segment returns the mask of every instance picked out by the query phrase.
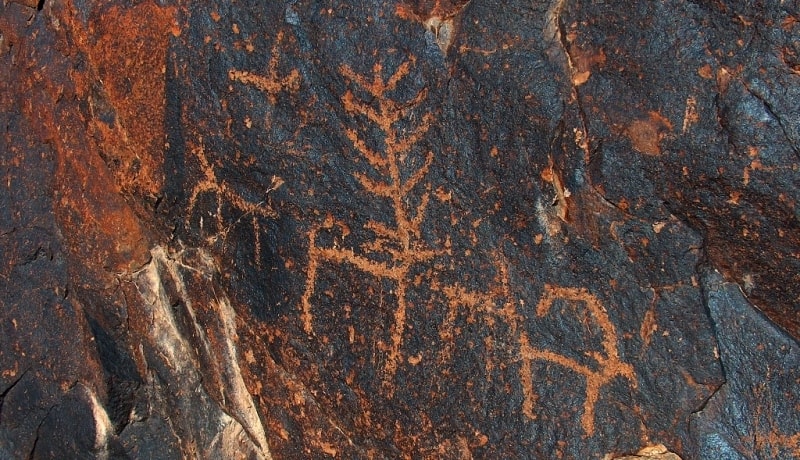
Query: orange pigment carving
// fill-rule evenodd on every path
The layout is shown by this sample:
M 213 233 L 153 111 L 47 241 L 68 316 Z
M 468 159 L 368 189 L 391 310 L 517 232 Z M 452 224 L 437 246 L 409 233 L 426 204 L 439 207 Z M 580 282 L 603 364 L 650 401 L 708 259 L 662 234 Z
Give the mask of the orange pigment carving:
M 419 125 L 410 132 L 399 133 L 394 124 L 408 118 L 409 113 L 425 99 L 427 92 L 423 89 L 409 101 L 399 103 L 387 96 L 409 72 L 414 60 L 404 62 L 385 82 L 382 76 L 382 65 L 375 64 L 371 78 L 364 77 L 345 65 L 340 68 L 341 74 L 372 97 L 373 103 L 361 102 L 349 90 L 340 98 L 347 112 L 365 117 L 377 126 L 383 134 L 384 146 L 382 152 L 369 147 L 360 133 L 352 129 L 346 129 L 345 134 L 355 149 L 371 168 L 369 172 L 353 172 L 354 176 L 365 191 L 379 198 L 388 200 L 394 211 L 394 222 L 368 221 L 364 228 L 375 236 L 355 249 L 319 246 L 317 236 L 320 231 L 331 229 L 335 225 L 347 230 L 347 225 L 330 217 L 322 224 L 311 229 L 308 233 L 309 242 L 306 287 L 301 299 L 302 320 L 305 333 L 313 334 L 312 299 L 314 295 L 317 275 L 321 263 L 348 264 L 376 278 L 391 280 L 395 286 L 394 294 L 397 300 L 384 369 L 384 385 L 389 395 L 392 394 L 391 382 L 400 362 L 402 339 L 405 328 L 408 303 L 406 297 L 410 285 L 409 272 L 413 266 L 429 261 L 443 251 L 428 248 L 422 238 L 421 228 L 430 198 L 430 185 L 422 185 L 433 160 L 433 153 L 429 151 L 421 162 L 410 154 L 413 147 L 427 131 L 433 115 L 428 113 L 423 116 Z M 409 205 L 408 200 L 419 186 L 423 189 L 417 205 Z M 413 167 L 415 171 L 404 180 L 401 176 L 401 169 Z M 380 259 L 380 255 L 388 255 L 390 260 Z

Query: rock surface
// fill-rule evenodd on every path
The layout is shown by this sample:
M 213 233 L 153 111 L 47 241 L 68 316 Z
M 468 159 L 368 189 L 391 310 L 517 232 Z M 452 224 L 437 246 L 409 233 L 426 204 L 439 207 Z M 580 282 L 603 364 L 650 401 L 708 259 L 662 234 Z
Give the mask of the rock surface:
M 800 458 L 800 348 L 800 210 L 800 19 L 797 2 L 695 1 L 493 1 L 210 2 L 65 0 L 7 2 L 0 10 L 0 458 L 626 458 Z

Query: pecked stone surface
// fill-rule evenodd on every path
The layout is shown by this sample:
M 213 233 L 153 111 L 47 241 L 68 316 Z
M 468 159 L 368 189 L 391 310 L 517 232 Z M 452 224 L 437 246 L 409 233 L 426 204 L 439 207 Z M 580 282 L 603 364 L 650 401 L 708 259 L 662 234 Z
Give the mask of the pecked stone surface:
M 294 2 L 11 2 L 0 13 L 0 124 L 3 128 L 0 207 L 0 458 L 623 458 L 627 455 L 697 458 L 799 456 L 797 406 L 798 194 L 798 19 L 792 2 L 588 2 L 400 1 Z

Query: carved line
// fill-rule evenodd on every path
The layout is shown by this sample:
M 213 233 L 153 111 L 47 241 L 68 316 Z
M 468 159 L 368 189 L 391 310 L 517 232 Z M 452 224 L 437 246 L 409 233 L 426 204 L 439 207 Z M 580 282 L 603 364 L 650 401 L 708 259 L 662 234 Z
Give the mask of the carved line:
M 278 76 L 278 64 L 280 57 L 280 45 L 283 41 L 284 34 L 282 31 L 277 34 L 277 38 L 275 44 L 272 48 L 266 76 L 262 76 L 246 71 L 231 69 L 228 74 L 230 80 L 253 86 L 266 93 L 270 103 L 274 105 L 277 102 L 276 95 L 285 90 L 292 92 L 296 92 L 300 87 L 300 74 L 298 70 L 294 69 L 285 77 Z
M 583 415 L 581 421 L 584 431 L 591 436 L 594 432 L 594 412 L 601 388 L 617 377 L 622 377 L 628 380 L 634 389 L 639 385 L 632 366 L 619 360 L 617 345 L 618 338 L 614 327 L 599 300 L 584 288 L 559 287 L 546 284 L 543 295 L 536 309 L 538 318 L 545 316 L 556 300 L 565 300 L 571 302 L 583 302 L 590 313 L 603 332 L 603 345 L 605 356 L 595 352 L 587 354 L 598 363 L 598 370 L 593 370 L 586 366 L 578 363 L 572 359 L 546 350 L 541 350 L 531 347 L 527 337 L 523 332 L 520 336 L 520 353 L 523 359 L 523 372 L 530 373 L 530 361 L 541 360 L 565 367 L 585 377 L 586 381 L 586 396 Z M 524 411 L 531 416 L 533 400 L 524 402 Z
M 253 202 L 246 199 L 223 181 L 218 180 L 214 166 L 206 158 L 202 136 L 199 140 L 200 145 L 192 150 L 199 163 L 202 179 L 192 188 L 188 202 L 187 225 L 190 219 L 192 211 L 196 206 L 197 199 L 200 194 L 209 192 L 215 194 L 217 198 L 216 221 L 218 233 L 208 238 L 209 243 L 215 241 L 221 236 L 225 239 L 229 230 L 247 215 L 251 215 L 255 242 L 256 264 L 260 264 L 261 247 L 260 234 L 261 229 L 257 217 L 272 218 L 277 215 L 273 209 L 265 204 L 265 200 Z M 285 90 L 292 92 L 299 90 L 300 74 L 295 68 L 286 77 L 279 77 L 277 68 L 280 56 L 280 46 L 284 37 L 283 32 L 278 32 L 275 44 L 272 49 L 266 77 L 235 69 L 229 70 L 229 79 L 254 86 L 260 90 L 266 92 L 270 102 L 274 104 L 278 93 Z M 228 226 L 224 227 L 222 212 L 223 201 L 227 201 L 232 206 L 243 213 L 235 222 Z M 279 177 L 273 176 L 270 188 L 265 191 L 265 195 L 281 186 L 285 182 Z M 203 223 L 201 215 L 200 225 L 202 231 Z
M 394 90 L 400 81 L 408 74 L 416 59 L 412 57 L 405 62 L 384 82 L 381 63 L 374 64 L 371 79 L 355 72 L 347 65 L 340 66 L 340 73 L 369 94 L 374 101 L 371 105 L 357 100 L 351 91 L 347 90 L 341 99 L 345 112 L 362 115 L 380 128 L 384 136 L 384 150 L 380 152 L 370 149 L 356 130 L 344 129 L 344 133 L 355 149 L 376 172 L 380 180 L 355 171 L 353 175 L 367 192 L 389 200 L 394 210 L 395 225 L 369 220 L 364 227 L 375 235 L 373 239 L 361 244 L 359 254 L 352 249 L 320 247 L 317 242 L 318 231 L 332 228 L 334 224 L 332 220 L 314 228 L 308 234 L 309 244 L 305 291 L 301 299 L 303 329 L 308 335 L 313 334 L 312 298 L 320 263 L 348 264 L 378 279 L 387 279 L 394 282 L 397 305 L 393 315 L 393 323 L 390 333 L 391 340 L 384 365 L 384 386 L 390 397 L 393 392 L 391 383 L 401 357 L 402 336 L 405 329 L 408 304 L 406 297 L 409 286 L 408 273 L 414 265 L 431 260 L 442 251 L 427 248 L 421 239 L 421 228 L 430 199 L 429 187 L 425 188 L 416 207 L 408 209 L 406 203 L 407 196 L 423 181 L 433 161 L 433 152 L 428 152 L 422 165 L 404 182 L 401 177 L 401 169 L 406 160 L 406 155 L 427 131 L 432 115 L 423 115 L 421 124 L 403 139 L 399 138 L 393 125 L 404 118 L 416 106 L 425 99 L 427 92 L 421 89 L 410 101 L 401 104 L 386 96 L 386 92 Z M 378 253 L 385 253 L 391 257 L 391 262 L 378 262 L 370 258 Z
M 536 359 L 564 367 L 586 378 L 586 395 L 581 423 L 583 429 L 589 436 L 594 433 L 594 415 L 601 388 L 617 377 L 626 378 L 635 389 L 639 385 L 632 366 L 620 361 L 617 346 L 617 334 L 614 327 L 599 300 L 586 289 L 559 287 L 547 284 L 536 308 L 538 318 L 547 315 L 555 301 L 582 302 L 602 331 L 602 344 L 605 355 L 594 352 L 586 354 L 596 360 L 598 371 L 569 358 L 549 350 L 542 350 L 532 347 L 526 332 L 518 327 L 521 320 L 512 300 L 507 265 L 501 256 L 495 255 L 497 274 L 494 287 L 490 293 L 480 293 L 467 290 L 459 285 L 443 286 L 436 284 L 431 288 L 445 294 L 449 303 L 448 314 L 440 330 L 440 337 L 446 344 L 443 353 L 447 359 L 454 345 L 452 328 L 460 308 L 469 308 L 469 318 L 479 313 L 489 316 L 497 315 L 509 327 L 512 337 L 517 337 L 521 361 L 520 370 L 520 382 L 523 393 L 522 413 L 530 419 L 537 419 L 534 410 L 537 398 L 534 386 L 532 364 Z M 501 300 L 504 304 L 500 310 L 495 307 Z M 487 318 L 490 327 L 494 322 Z
M 249 215 L 271 218 L 277 215 L 271 207 L 265 205 L 265 201 L 251 202 L 243 197 L 229 186 L 226 182 L 218 180 L 215 170 L 206 157 L 205 150 L 202 144 L 203 140 L 200 138 L 200 145 L 192 150 L 192 154 L 197 158 L 203 178 L 191 189 L 188 205 L 188 210 L 186 221 L 188 226 L 192 211 L 196 206 L 197 199 L 200 194 L 210 192 L 217 196 L 217 209 L 215 215 L 218 233 L 208 238 L 209 243 L 215 241 L 221 236 L 226 237 L 229 230 L 245 216 Z M 235 208 L 243 213 L 236 222 L 226 227 L 223 222 L 222 209 L 223 201 L 227 201 Z M 280 178 L 273 175 L 271 187 L 265 191 L 265 195 L 277 189 L 285 182 Z M 260 228 L 254 219 L 254 230 L 257 239 Z M 260 240 L 257 240 L 257 250 L 260 251 Z M 201 216 L 201 230 L 203 225 Z

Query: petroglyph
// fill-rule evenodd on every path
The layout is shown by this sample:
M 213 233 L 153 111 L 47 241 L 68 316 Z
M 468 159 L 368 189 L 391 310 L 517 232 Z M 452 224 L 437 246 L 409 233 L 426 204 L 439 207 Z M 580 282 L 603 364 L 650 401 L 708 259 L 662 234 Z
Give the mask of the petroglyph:
M 557 287 L 547 284 L 536 309 L 538 318 L 547 315 L 554 303 L 560 300 L 576 304 L 583 304 L 601 330 L 603 338 L 602 343 L 604 354 L 592 351 L 585 354 L 597 362 L 596 371 L 570 358 L 548 350 L 543 350 L 532 347 L 526 333 L 522 332 L 519 339 L 521 356 L 524 364 L 521 371 L 523 380 L 530 372 L 530 363 L 535 360 L 541 360 L 564 367 L 584 376 L 586 380 L 586 397 L 581 421 L 584 431 L 591 436 L 594 432 L 594 414 L 601 388 L 617 377 L 626 378 L 635 389 L 638 384 L 632 365 L 620 361 L 617 345 L 618 337 L 614 327 L 600 301 L 584 288 Z M 524 412 L 532 418 L 533 394 L 525 394 Z
M 214 193 L 217 197 L 217 209 L 214 215 L 216 222 L 216 232 L 207 238 L 208 243 L 214 243 L 220 239 L 225 240 L 229 231 L 245 217 L 250 216 L 254 237 L 254 257 L 256 264 L 260 266 L 261 252 L 261 242 L 260 237 L 261 227 L 258 217 L 271 218 L 277 215 L 266 201 L 266 195 L 280 187 L 285 182 L 279 176 L 273 176 L 269 188 L 263 192 L 263 199 L 259 201 L 248 200 L 227 183 L 218 179 L 215 167 L 207 158 L 202 137 L 198 144 L 192 151 L 198 162 L 202 173 L 202 178 L 193 188 L 189 197 L 187 225 L 200 194 L 205 193 Z M 231 68 L 228 73 L 229 79 L 247 85 L 251 85 L 266 94 L 269 101 L 273 106 L 277 101 L 278 95 L 283 92 L 293 93 L 299 90 L 301 78 L 298 69 L 292 69 L 286 76 L 280 76 L 278 67 L 280 61 L 281 45 L 284 40 L 284 33 L 279 31 L 271 51 L 271 57 L 267 66 L 266 76 Z M 222 210 L 225 202 L 242 213 L 231 225 L 224 225 Z M 204 219 L 201 215 L 199 222 L 200 230 L 204 230 Z
M 495 260 L 496 274 L 488 292 L 477 292 L 469 290 L 457 283 L 452 285 L 443 286 L 436 283 L 432 284 L 432 289 L 443 293 L 448 301 L 448 313 L 440 329 L 439 335 L 445 344 L 442 354 L 445 360 L 449 359 L 454 347 L 454 335 L 453 326 L 460 312 L 465 311 L 468 322 L 473 322 L 480 318 L 492 329 L 495 325 L 498 318 L 508 326 L 510 337 L 518 337 L 519 325 L 523 319 L 517 311 L 510 286 L 508 266 L 503 256 L 497 253 L 492 256 Z M 492 348 L 494 341 L 490 335 L 485 342 L 486 348 Z M 493 368 L 491 356 L 487 356 L 487 370 Z
M 315 292 L 317 273 L 323 263 L 348 264 L 376 278 L 393 281 L 397 301 L 384 368 L 384 382 L 387 392 L 391 395 L 391 381 L 397 370 L 405 327 L 408 304 L 407 295 L 411 282 L 408 272 L 416 265 L 429 261 L 444 251 L 428 248 L 423 240 L 421 228 L 430 199 L 430 186 L 423 183 L 433 160 L 433 152 L 428 152 L 422 160 L 412 155 L 412 149 L 426 132 L 433 116 L 429 113 L 423 115 L 419 124 L 409 131 L 398 132 L 395 124 L 409 119 L 409 113 L 427 97 L 427 90 L 420 90 L 410 101 L 398 102 L 387 96 L 409 72 L 414 62 L 414 57 L 400 65 L 387 80 L 383 80 L 381 64 L 375 64 L 371 80 L 359 74 L 346 65 L 340 68 L 340 73 L 374 99 L 370 104 L 358 100 L 349 90 L 340 98 L 347 113 L 365 117 L 379 128 L 383 136 L 384 151 L 373 150 L 358 131 L 346 128 L 345 134 L 355 149 L 371 168 L 369 172 L 352 172 L 365 191 L 381 199 L 388 200 L 394 215 L 394 222 L 383 222 L 370 219 L 364 227 L 373 237 L 356 249 L 321 246 L 316 239 L 320 232 L 329 230 L 336 226 L 347 230 L 347 225 L 329 216 L 324 223 L 311 229 L 308 233 L 309 242 L 306 287 L 301 300 L 303 326 L 306 333 L 313 334 L 312 300 Z M 411 169 L 409 176 L 402 173 Z
M 390 280 L 394 285 L 395 306 L 389 346 L 378 344 L 387 354 L 384 366 L 384 389 L 390 397 L 393 393 L 392 380 L 401 361 L 401 350 L 409 304 L 407 295 L 412 283 L 409 273 L 414 266 L 432 261 L 435 256 L 449 255 L 447 250 L 428 247 L 422 238 L 421 228 L 430 198 L 430 186 L 425 180 L 433 159 L 433 152 L 428 152 L 423 159 L 413 157 L 411 150 L 428 129 L 433 115 L 427 113 L 421 117 L 421 122 L 409 133 L 398 134 L 397 122 L 408 120 L 408 114 L 426 98 L 426 90 L 421 90 L 407 102 L 396 102 L 387 96 L 409 72 L 414 58 L 401 65 L 384 81 L 381 64 L 375 64 L 371 78 L 360 75 L 344 64 L 340 69 L 341 74 L 373 99 L 368 103 L 362 102 L 349 90 L 340 98 L 347 113 L 364 117 L 378 127 L 383 136 L 383 149 L 374 149 L 357 129 L 345 129 L 345 134 L 360 157 L 369 165 L 366 171 L 351 173 L 366 192 L 389 202 L 394 212 L 394 222 L 385 222 L 369 219 L 364 227 L 372 237 L 356 247 L 347 248 L 343 243 L 350 232 L 350 226 L 329 214 L 322 223 L 312 227 L 307 234 L 309 242 L 305 289 L 300 302 L 302 325 L 307 334 L 314 335 L 313 304 L 318 274 L 325 264 L 349 265 L 380 280 Z M 634 388 L 637 382 L 632 366 L 620 360 L 615 329 L 599 300 L 583 288 L 570 288 L 547 285 L 536 309 L 538 318 L 545 316 L 556 301 L 564 301 L 584 307 L 603 333 L 602 352 L 586 352 L 598 365 L 593 368 L 561 354 L 532 346 L 510 288 L 508 268 L 502 255 L 494 254 L 496 275 L 487 292 L 474 292 L 457 283 L 444 285 L 434 276 L 429 282 L 430 291 L 442 293 L 448 301 L 448 312 L 439 330 L 440 337 L 445 344 L 442 354 L 445 361 L 450 358 L 455 349 L 454 324 L 459 315 L 465 314 L 470 321 L 480 317 L 491 330 L 501 320 L 507 327 L 520 359 L 520 380 L 524 396 L 522 411 L 529 419 L 536 419 L 534 409 L 536 398 L 532 366 L 535 361 L 543 361 L 566 368 L 586 378 L 586 394 L 581 426 L 588 435 L 594 434 L 594 411 L 602 387 L 618 377 L 626 378 Z M 341 235 L 341 242 L 331 245 L 319 243 L 322 232 L 335 232 Z M 493 341 L 490 333 L 485 343 L 491 349 Z M 490 371 L 493 365 L 489 355 L 486 366 Z
M 202 173 L 201 178 L 192 189 L 189 197 L 186 223 L 188 227 L 193 211 L 197 205 L 197 198 L 204 193 L 213 193 L 217 199 L 217 206 L 216 211 L 213 215 L 215 222 L 215 232 L 207 238 L 207 242 L 214 243 L 220 238 L 225 239 L 229 230 L 243 218 L 248 215 L 253 216 L 252 220 L 256 251 L 256 260 L 260 260 L 260 226 L 256 217 L 272 218 L 277 215 L 273 209 L 267 205 L 266 198 L 269 193 L 279 188 L 285 182 L 279 177 L 273 175 L 270 187 L 263 192 L 263 200 L 256 202 L 246 199 L 225 181 L 218 179 L 214 165 L 207 158 L 202 138 L 200 138 L 199 143 L 191 152 L 198 162 Z M 223 206 L 226 203 L 242 213 L 240 217 L 230 225 L 225 225 L 223 217 Z M 205 223 L 202 214 L 199 218 L 200 231 L 204 231 Z
M 260 75 L 245 71 L 234 69 L 229 70 L 229 79 L 233 81 L 237 81 L 243 84 L 251 85 L 264 92 L 273 106 L 276 103 L 278 94 L 284 91 L 295 92 L 300 89 L 300 72 L 296 69 L 292 69 L 288 75 L 281 77 L 278 72 L 278 66 L 280 58 L 280 46 L 284 39 L 284 35 L 282 31 L 277 34 L 276 42 L 271 51 L 271 58 L 268 64 L 266 76 Z
M 536 309 L 539 318 L 546 316 L 555 302 L 564 301 L 574 304 L 583 304 L 602 332 L 603 353 L 595 352 L 586 352 L 597 364 L 597 369 L 593 369 L 570 358 L 555 352 L 536 348 L 531 345 L 526 329 L 522 326 L 523 318 L 517 311 L 513 295 L 510 290 L 508 267 L 503 258 L 496 256 L 497 274 L 493 285 L 488 293 L 470 291 L 460 286 L 434 287 L 445 294 L 449 303 L 449 313 L 440 331 L 441 338 L 447 343 L 453 341 L 452 325 L 460 309 L 467 309 L 469 315 L 483 314 L 487 324 L 492 327 L 496 318 L 504 322 L 509 330 L 509 334 L 518 344 L 518 354 L 521 362 L 519 374 L 523 394 L 522 413 L 530 419 L 536 419 L 535 407 L 537 398 L 534 387 L 533 363 L 538 360 L 561 366 L 581 375 L 586 379 L 586 394 L 581 424 L 584 431 L 591 436 L 594 432 L 594 417 L 595 409 L 602 387 L 618 377 L 626 378 L 633 387 L 637 388 L 637 380 L 632 366 L 620 360 L 617 345 L 618 337 L 614 327 L 599 300 L 584 288 L 559 287 L 547 284 Z

